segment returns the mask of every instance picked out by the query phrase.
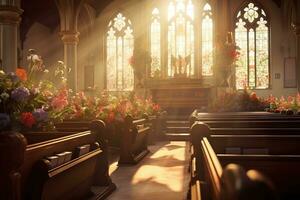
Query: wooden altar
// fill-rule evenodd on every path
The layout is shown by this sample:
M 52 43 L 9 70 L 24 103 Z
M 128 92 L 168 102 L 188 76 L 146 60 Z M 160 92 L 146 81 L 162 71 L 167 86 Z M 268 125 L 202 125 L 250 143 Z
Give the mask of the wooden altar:
M 204 85 L 201 79 L 178 78 L 169 79 L 161 80 L 151 79 L 147 81 L 147 88 L 151 91 L 153 99 L 156 103 L 160 104 L 162 108 L 172 114 L 189 114 L 196 108 L 207 107 L 212 94 L 212 86 Z

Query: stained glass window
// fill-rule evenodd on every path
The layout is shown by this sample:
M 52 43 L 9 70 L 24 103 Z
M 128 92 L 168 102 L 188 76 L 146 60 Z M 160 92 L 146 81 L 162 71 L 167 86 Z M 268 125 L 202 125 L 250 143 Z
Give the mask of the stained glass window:
M 210 4 L 206 3 L 203 8 L 202 25 L 202 75 L 205 76 L 209 76 L 213 75 L 213 25 L 212 12 Z
M 123 13 L 119 13 L 114 19 L 109 22 L 107 36 L 107 55 L 106 64 L 107 86 L 107 90 L 112 91 L 128 91 L 133 90 L 134 86 L 134 76 L 132 67 L 130 65 L 130 60 L 133 54 L 134 43 L 133 30 L 131 26 L 131 21 L 121 14 Z
M 195 75 L 194 64 L 194 47 L 195 43 L 194 36 L 194 6 L 191 0 L 170 0 L 168 7 L 168 68 L 167 73 L 168 77 L 184 76 L 185 77 L 192 77 Z
M 265 89 L 269 87 L 269 29 L 269 23 L 266 14 L 264 10 L 254 3 L 248 3 L 242 10 L 238 12 L 235 31 L 235 40 L 238 47 L 239 45 L 241 54 L 237 63 L 236 74 L 236 85 L 237 89 L 242 89 L 248 87 L 258 89 Z
M 151 34 L 151 77 L 158 76 L 162 75 L 161 74 L 161 28 L 159 11 L 156 7 L 152 12 Z

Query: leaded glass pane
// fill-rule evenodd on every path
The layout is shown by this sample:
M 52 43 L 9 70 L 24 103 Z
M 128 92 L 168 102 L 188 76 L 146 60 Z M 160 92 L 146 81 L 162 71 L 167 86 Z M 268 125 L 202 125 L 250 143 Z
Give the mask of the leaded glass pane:
M 239 46 L 240 50 L 240 55 L 239 59 L 236 64 L 237 64 L 236 71 L 236 87 L 237 89 L 241 89 L 245 88 L 248 84 L 248 58 L 247 54 L 248 46 L 247 33 L 247 29 L 245 28 L 245 24 L 246 24 L 241 18 L 238 23 L 237 21 L 237 27 L 235 30 L 235 37 L 236 45 Z
M 269 47 L 269 30 L 266 12 L 254 3 L 249 3 L 246 7 L 238 12 L 235 33 L 235 37 L 236 43 L 241 49 L 241 56 L 237 62 L 236 75 L 236 85 L 237 89 L 241 89 L 245 87 L 255 88 L 260 89 L 265 89 L 269 87 Z
M 171 0 L 169 4 L 168 11 L 168 19 L 169 23 L 168 30 L 168 77 L 181 76 L 193 77 L 194 73 L 194 21 L 193 23 L 194 15 L 194 7 L 191 0 Z
M 213 75 L 213 21 L 211 17 L 212 13 L 211 12 L 211 6 L 207 3 L 206 5 L 205 3 L 202 22 L 202 75 L 205 76 L 209 76 Z
M 117 67 L 116 58 L 117 40 L 115 36 L 115 31 L 112 29 L 114 28 L 110 28 L 107 38 L 107 73 L 107 89 L 110 90 L 117 88 L 116 84 L 117 76 L 117 72 L 116 65 Z
M 151 77 L 155 76 L 160 75 L 161 71 L 161 33 L 159 11 L 157 8 L 155 8 L 152 13 L 151 35 L 151 60 L 152 58 L 151 65 Z
M 256 29 L 256 70 L 257 75 L 256 86 L 257 88 L 262 89 L 268 88 L 269 82 L 269 52 L 268 50 L 269 46 L 268 42 L 269 40 L 268 27 L 266 26 L 267 22 L 267 21 L 260 17 L 260 21 L 256 22 L 258 23 L 258 27 Z
M 110 91 L 126 91 L 133 90 L 134 86 L 134 76 L 132 67 L 130 65 L 129 61 L 133 54 L 134 40 L 133 35 L 133 31 L 131 27 L 131 21 L 125 18 L 120 12 L 114 19 L 109 22 L 109 29 L 107 35 L 107 60 L 106 58 L 107 89 Z
M 250 29 L 248 33 L 249 43 L 248 58 L 249 56 L 249 86 L 250 88 L 254 88 L 255 86 L 255 34 L 253 29 Z

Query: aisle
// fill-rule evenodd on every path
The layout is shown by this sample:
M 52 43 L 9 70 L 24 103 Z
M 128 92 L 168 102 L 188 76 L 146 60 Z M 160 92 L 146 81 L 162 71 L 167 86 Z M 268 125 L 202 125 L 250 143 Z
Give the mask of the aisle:
M 112 200 L 181 200 L 186 199 L 186 195 L 188 187 L 189 175 L 187 170 L 188 164 L 188 152 L 186 142 L 167 142 L 163 143 L 159 143 L 156 145 L 149 148 L 151 152 L 139 165 L 124 167 L 119 167 L 115 169 L 114 165 L 111 166 L 111 170 L 114 170 L 111 175 L 113 181 L 117 186 L 117 190 L 107 199 Z

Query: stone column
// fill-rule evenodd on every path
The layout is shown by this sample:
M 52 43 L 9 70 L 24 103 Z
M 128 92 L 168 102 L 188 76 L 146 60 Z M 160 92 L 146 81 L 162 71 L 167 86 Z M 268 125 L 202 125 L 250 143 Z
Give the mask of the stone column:
M 60 18 L 60 27 L 62 39 L 64 43 L 64 57 L 65 65 L 69 68 L 71 68 L 71 71 L 68 76 L 68 86 L 75 91 L 77 91 L 77 58 L 77 45 L 79 41 L 79 34 L 77 26 L 78 26 L 78 18 L 80 11 L 86 0 L 55 0 L 59 12 Z
M 2 5 L 4 4 L 0 5 L 0 60 L 0 66 L 1 70 L 3 70 L 7 72 L 12 72 L 13 70 L 14 72 L 17 67 L 18 63 L 17 46 L 18 48 L 18 29 L 19 23 L 21 20 L 20 14 L 21 15 L 23 11 L 17 6 L 13 5 Z M 7 4 L 9 3 L 8 1 Z
M 67 67 L 71 69 L 70 73 L 68 75 L 68 86 L 75 91 L 77 91 L 77 47 L 79 40 L 79 32 L 66 31 L 62 31 L 61 33 L 61 37 L 64 44 L 64 62 Z
M 292 25 L 294 32 L 296 35 L 296 70 L 297 84 L 298 92 L 300 92 L 300 23 L 293 23 Z

